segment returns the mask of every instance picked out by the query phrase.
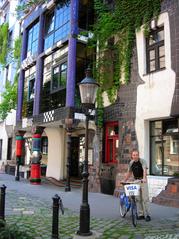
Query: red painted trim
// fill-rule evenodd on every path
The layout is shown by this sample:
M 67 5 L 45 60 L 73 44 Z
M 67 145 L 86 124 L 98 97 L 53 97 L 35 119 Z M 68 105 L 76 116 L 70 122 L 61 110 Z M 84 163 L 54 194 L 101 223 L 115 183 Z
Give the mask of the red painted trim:
M 109 135 L 109 128 L 111 127 L 118 126 L 118 122 L 108 122 L 107 124 L 106 122 L 105 129 L 105 163 L 115 163 L 117 162 L 116 157 L 116 140 L 119 140 L 119 138 L 118 134 L 113 135 Z M 112 139 L 112 161 L 110 161 L 110 142 Z

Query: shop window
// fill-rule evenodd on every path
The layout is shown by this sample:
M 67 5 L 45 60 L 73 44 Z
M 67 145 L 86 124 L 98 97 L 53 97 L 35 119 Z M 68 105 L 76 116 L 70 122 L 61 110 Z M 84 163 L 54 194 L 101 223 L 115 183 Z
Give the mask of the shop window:
M 118 150 L 119 145 L 118 128 L 118 122 L 108 122 L 110 123 L 106 123 L 105 130 L 105 163 L 115 163 L 117 162 Z
M 46 137 L 42 137 L 41 142 L 41 150 L 42 154 L 43 154 L 47 155 L 48 153 L 48 138 Z
M 31 55 L 35 55 L 37 53 L 38 47 L 39 30 L 39 22 L 37 23 L 30 28 L 28 32 L 28 40 L 27 53 L 27 57 Z
M 149 35 L 149 36 L 146 40 L 146 46 L 147 64 L 147 73 L 149 73 L 157 71 L 165 68 L 165 55 L 164 36 L 164 27 L 160 27 L 155 30 L 152 30 Z
M 2 160 L 2 145 L 3 141 L 4 140 L 0 139 L 0 160 Z
M 151 169 L 151 174 L 156 175 L 172 176 L 173 175 L 177 172 L 179 171 L 179 137 L 177 119 L 175 120 L 167 120 L 151 122 L 150 129 L 150 149 L 151 155 L 150 153 L 151 164 L 150 171 Z
M 70 6 L 65 4 L 63 7 L 61 7 L 57 5 L 56 9 L 52 12 L 47 14 L 46 16 L 45 25 L 45 39 L 44 48 L 45 50 L 53 46 L 53 44 L 54 44 L 59 41 L 66 38 L 68 36 L 70 29 Z
M 59 65 L 54 67 L 52 71 L 52 75 L 51 90 L 54 91 L 61 89 L 66 87 L 67 69 L 67 63 L 63 63 Z
M 8 142 L 7 155 L 7 160 L 11 160 L 12 154 L 12 138 L 8 138 Z

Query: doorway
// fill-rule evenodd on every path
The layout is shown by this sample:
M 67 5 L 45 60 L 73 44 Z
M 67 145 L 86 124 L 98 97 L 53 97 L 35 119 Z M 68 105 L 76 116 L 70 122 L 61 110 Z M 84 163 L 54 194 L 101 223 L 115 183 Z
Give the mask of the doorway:
M 79 177 L 79 141 L 80 143 L 79 137 L 71 137 L 71 155 L 70 170 L 70 177 Z

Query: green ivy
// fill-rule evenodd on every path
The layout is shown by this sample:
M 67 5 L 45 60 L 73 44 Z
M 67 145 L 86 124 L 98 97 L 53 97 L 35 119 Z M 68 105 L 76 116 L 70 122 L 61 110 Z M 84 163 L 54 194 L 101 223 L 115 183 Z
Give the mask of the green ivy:
M 8 48 L 7 46 L 8 42 L 8 23 L 3 23 L 5 24 L 0 25 L 0 64 L 3 66 L 7 65 L 6 64 L 6 59 Z
M 3 120 L 7 117 L 8 114 L 11 110 L 16 108 L 17 102 L 17 92 L 18 78 L 19 74 L 16 73 L 15 78 L 13 84 L 11 84 L 8 80 L 5 87 L 5 91 L 2 94 L 2 101 L 0 105 L 0 119 Z
M 130 78 L 131 68 L 131 63 L 132 53 L 134 45 L 136 31 L 139 30 L 142 25 L 144 25 L 145 34 L 149 33 L 149 25 L 152 18 L 157 18 L 160 12 L 161 0 L 133 0 L 131 1 L 127 0 L 115 1 L 115 7 L 110 8 L 110 6 L 104 3 L 100 0 L 94 0 L 94 5 L 96 13 L 97 18 L 93 28 L 94 37 L 89 43 L 90 46 L 98 49 L 98 53 L 97 60 L 95 64 L 96 70 L 96 78 L 101 85 L 102 91 L 101 89 L 98 98 L 98 103 L 101 109 L 101 99 L 103 91 L 106 91 L 109 99 L 112 104 L 115 100 L 117 91 L 119 88 L 121 83 L 128 83 Z M 111 39 L 114 39 L 112 44 L 110 44 Z
M 21 37 L 15 39 L 13 54 L 14 59 L 18 62 L 18 66 L 20 63 L 20 59 L 21 49 L 22 41 Z

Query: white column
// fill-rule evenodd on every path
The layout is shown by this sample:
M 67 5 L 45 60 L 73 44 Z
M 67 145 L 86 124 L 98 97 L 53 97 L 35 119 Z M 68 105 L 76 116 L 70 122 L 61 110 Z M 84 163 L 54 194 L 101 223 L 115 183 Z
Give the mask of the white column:
M 66 154 L 65 137 L 65 130 L 62 128 L 46 128 L 45 131 L 46 135 L 47 133 L 48 141 L 48 159 L 46 176 L 48 177 L 52 177 L 58 180 L 60 180 L 64 178 L 64 171 Z

